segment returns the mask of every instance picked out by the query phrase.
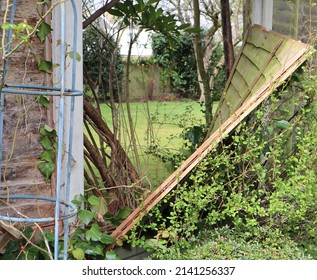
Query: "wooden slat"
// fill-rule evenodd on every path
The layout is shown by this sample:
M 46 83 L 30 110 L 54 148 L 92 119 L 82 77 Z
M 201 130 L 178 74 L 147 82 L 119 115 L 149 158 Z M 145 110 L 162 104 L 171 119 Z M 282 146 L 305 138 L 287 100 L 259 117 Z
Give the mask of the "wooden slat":
M 262 66 L 259 70 L 256 66 L 246 55 L 243 55 L 240 60 L 236 68 L 239 73 L 243 78 L 243 79 L 247 84 L 250 88 L 254 80 L 254 75 L 250 75 L 250 73 L 257 73 L 264 67 Z
M 218 128 L 220 124 L 230 116 L 229 114 L 225 119 L 222 113 L 222 118 L 221 122 L 219 119 L 222 108 L 222 104 L 226 103 L 226 99 L 230 99 L 232 86 L 233 86 L 236 91 L 239 91 L 239 95 L 241 96 L 241 100 L 240 104 L 248 97 L 244 96 L 249 93 L 249 86 L 247 85 L 246 78 L 241 75 L 237 69 L 240 62 L 242 56 L 247 55 L 247 51 L 251 50 L 252 54 L 254 49 L 257 49 L 259 53 L 270 53 L 270 51 L 265 50 L 262 45 L 267 45 L 258 41 L 254 42 L 254 38 L 258 37 L 260 41 L 266 40 L 267 37 L 256 33 L 263 33 L 263 27 L 255 25 L 249 30 L 243 45 L 240 50 L 234 66 L 231 72 L 223 93 L 218 105 L 216 112 L 213 119 L 213 123 L 211 124 L 209 129 L 208 134 L 209 135 Z M 259 69 L 263 69 L 263 61 L 266 61 L 267 59 L 264 60 L 261 54 L 258 59 L 260 61 L 255 61 L 256 57 L 254 54 L 250 56 L 253 62 Z M 253 77 L 258 71 L 252 72 L 251 71 L 246 75 Z M 231 112 L 239 107 L 239 104 L 238 107 L 231 108 Z M 275 49 L 276 46 L 274 45 L 269 47 Z M 247 45 L 252 45 L 252 48 L 248 48 Z M 269 40 L 273 42 L 275 40 Z
M 141 206 L 135 209 L 116 229 L 112 234 L 112 237 L 118 238 L 125 234 L 149 211 L 161 200 L 181 181 L 202 161 L 211 150 L 215 148 L 220 141 L 227 135 L 249 114 L 263 101 L 288 77 L 306 60 L 305 54 L 309 49 L 307 45 L 302 44 L 301 50 L 299 51 L 276 72 L 272 80 L 266 83 L 252 96 L 248 100 L 242 104 L 240 108 L 215 131 L 191 156 L 173 173 L 143 202 Z
M 238 80 L 234 78 L 237 76 L 236 71 L 232 78 L 232 83 L 247 83 L 247 88 L 243 88 L 242 96 L 239 100 L 235 100 L 235 105 L 232 109 L 236 110 L 240 107 L 242 103 L 250 97 L 254 92 L 254 88 L 258 89 L 261 85 L 258 81 L 267 82 L 271 81 L 273 76 L 269 76 L 273 68 L 276 73 L 278 67 L 281 67 L 281 63 L 273 59 L 281 46 L 282 46 L 285 38 L 281 38 L 276 44 L 271 53 L 268 53 L 267 57 L 262 63 L 261 69 L 259 71 L 249 70 L 245 64 L 241 67 L 240 64 L 241 60 L 238 62 L 236 67 L 243 70 L 238 71 L 241 78 Z M 221 115 L 222 119 L 218 121 L 219 115 L 219 111 L 221 113 L 222 107 L 218 105 L 217 112 L 214 118 L 214 122 L 210 125 L 210 134 L 214 132 L 223 122 L 229 118 L 231 114 L 226 116 Z M 222 99 L 227 100 L 232 100 L 232 96 L 230 92 L 230 85 L 227 92 L 222 96 Z M 269 65 L 273 63 L 273 67 Z M 239 87 L 235 84 L 235 88 Z M 230 113 L 234 113 L 231 109 Z M 241 56 L 242 59 L 245 56 Z M 268 74 L 268 69 L 270 69 Z M 224 102 L 219 103 L 223 104 Z
M 248 56 L 249 59 L 256 65 L 258 69 L 261 69 L 263 65 L 263 63 L 267 58 L 267 57 L 270 53 L 270 52 L 260 48 L 256 48 L 253 44 L 247 43 L 244 48 L 243 53 Z
M 253 87 L 251 93 L 251 95 L 258 91 L 259 89 L 259 87 L 260 89 L 262 85 L 265 84 L 266 81 L 270 81 L 268 80 L 267 80 L 263 74 L 259 76 L 259 78 Z
M 247 38 L 247 43 L 252 43 L 255 47 L 263 49 L 269 52 L 272 52 L 280 40 L 281 38 L 281 35 L 275 32 L 270 32 L 266 31 L 263 27 L 259 26 L 253 26 L 251 29 Z M 287 38 L 283 36 L 282 36 L 283 38 Z
M 272 51 L 268 56 L 264 62 L 261 69 L 255 74 L 251 83 L 249 86 L 249 88 L 244 97 L 244 99 L 240 99 L 236 104 L 237 108 L 240 107 L 243 102 L 249 98 L 253 93 L 254 88 L 262 76 L 266 71 L 265 71 L 268 67 L 274 57 L 282 45 L 284 40 L 282 39 L 281 38 Z M 275 64 L 276 66 L 280 66 L 282 64 L 276 63 Z M 270 79 L 268 80 L 266 80 L 266 82 L 270 82 L 272 80 Z
M 235 71 L 235 73 L 231 80 L 231 82 L 228 88 L 228 89 L 223 96 L 223 99 L 227 98 L 227 97 L 231 92 L 232 91 L 238 91 L 242 99 L 246 91 L 249 89 L 248 85 L 241 75 L 238 71 Z

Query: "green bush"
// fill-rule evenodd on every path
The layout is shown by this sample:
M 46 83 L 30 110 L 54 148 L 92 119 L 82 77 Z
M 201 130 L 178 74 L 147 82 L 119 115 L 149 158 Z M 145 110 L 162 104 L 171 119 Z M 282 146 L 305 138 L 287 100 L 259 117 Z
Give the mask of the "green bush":
M 283 237 L 305 248 L 305 252 L 317 257 L 315 240 L 317 224 L 317 193 L 316 189 L 317 177 L 317 129 L 315 105 L 312 101 L 314 95 L 313 91 L 294 92 L 293 87 L 305 82 L 293 79 L 291 85 L 285 86 L 283 92 L 276 93 L 244 122 L 239 125 L 234 132 L 228 137 L 204 160 L 195 168 L 187 180 L 176 187 L 152 213 L 146 222 L 135 230 L 156 236 L 150 240 L 141 238 L 137 241 L 138 245 L 144 244 L 146 248 L 154 249 L 159 257 L 169 248 L 188 249 L 191 245 L 186 241 L 196 237 L 200 230 L 208 228 L 213 231 L 226 226 L 242 231 L 244 240 L 254 240 L 253 248 L 257 243 L 262 244 L 261 237 L 256 235 L 262 227 L 270 234 L 277 232 Z M 268 243 L 269 249 L 276 250 L 272 243 Z M 276 257 L 288 257 L 284 254 Z
M 152 38 L 153 58 L 156 63 L 162 68 L 161 77 L 163 83 L 166 87 L 170 84 L 172 92 L 181 93 L 183 97 L 189 97 L 193 98 L 197 97 L 197 93 L 199 90 L 197 75 L 196 63 L 193 45 L 191 37 L 184 33 L 175 38 L 176 39 L 172 47 L 167 38 L 162 35 L 154 35 Z
M 115 46 L 115 43 L 113 39 L 109 34 L 105 34 L 92 27 L 88 27 L 83 34 L 83 62 L 90 79 L 96 88 L 98 84 L 99 91 L 98 93 L 100 100 L 105 101 L 103 100 L 109 99 L 109 91 L 113 89 L 113 96 L 118 99 L 118 95 L 121 91 L 120 86 L 122 82 L 123 70 L 123 64 L 118 50 Z M 85 94 L 87 93 L 89 98 L 92 94 L 87 90 L 89 86 L 86 86 Z M 87 81 L 85 79 L 85 84 L 87 85 Z M 113 80 L 109 80 L 111 76 Z
M 202 230 L 197 236 L 189 238 L 187 242 L 187 249 L 181 249 L 177 246 L 172 246 L 165 250 L 156 253 L 152 258 L 156 258 L 174 260 L 186 259 L 195 260 L 238 260 L 296 260 L 311 259 L 311 255 L 306 255 L 298 245 L 288 237 L 282 235 L 278 230 L 274 231 L 267 230 L 267 228 L 258 228 L 252 237 L 246 237 L 244 232 L 236 229 L 232 229 L 226 226 L 224 227 L 212 230 Z

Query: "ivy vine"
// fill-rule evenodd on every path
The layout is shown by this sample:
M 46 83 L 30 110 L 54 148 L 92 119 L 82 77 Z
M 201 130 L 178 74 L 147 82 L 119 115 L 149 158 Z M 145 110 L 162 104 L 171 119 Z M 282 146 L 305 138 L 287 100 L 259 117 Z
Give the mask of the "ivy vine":
M 56 148 L 57 142 L 57 135 L 56 130 L 47 125 L 45 125 L 40 128 L 40 132 L 41 136 L 39 142 L 42 146 L 43 147 L 43 151 L 40 156 L 41 163 L 39 165 L 39 169 L 45 177 L 46 183 L 50 182 L 51 176 L 53 173 L 55 169 L 55 158 L 57 147 Z

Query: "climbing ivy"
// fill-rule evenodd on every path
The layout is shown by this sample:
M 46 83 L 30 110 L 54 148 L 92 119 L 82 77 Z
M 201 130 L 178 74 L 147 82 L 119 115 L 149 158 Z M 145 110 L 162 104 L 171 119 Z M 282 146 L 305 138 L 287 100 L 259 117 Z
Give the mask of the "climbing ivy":
M 78 260 L 87 259 L 119 259 L 119 256 L 113 251 L 109 250 L 105 250 L 105 247 L 110 244 L 115 244 L 122 246 L 127 237 L 123 237 L 118 240 L 115 239 L 106 233 L 106 226 L 112 224 L 117 225 L 130 214 L 130 209 L 127 207 L 122 208 L 114 215 L 108 215 L 108 201 L 103 197 L 92 195 L 87 195 L 85 196 L 80 196 L 79 199 L 73 201 L 80 209 L 78 213 L 78 217 L 81 223 L 70 237 L 69 251 L 71 255 L 70 257 Z
M 47 125 L 45 125 L 40 128 L 40 132 L 41 136 L 39 142 L 42 146 L 44 151 L 40 154 L 40 158 L 41 162 L 39 165 L 39 169 L 45 177 L 46 181 L 46 182 L 50 182 L 51 176 L 53 173 L 55 169 L 55 158 L 57 147 L 56 148 L 57 142 L 57 135 L 56 130 Z

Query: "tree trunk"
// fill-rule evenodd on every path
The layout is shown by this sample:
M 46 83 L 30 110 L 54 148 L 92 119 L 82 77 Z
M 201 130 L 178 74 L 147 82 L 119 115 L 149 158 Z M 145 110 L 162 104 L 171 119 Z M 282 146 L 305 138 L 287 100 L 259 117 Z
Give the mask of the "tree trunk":
M 230 9 L 229 0 L 221 0 L 221 8 L 222 26 L 223 36 L 224 50 L 225 60 L 226 74 L 227 78 L 229 77 L 232 67 L 233 69 L 234 61 L 234 52 L 232 40 L 232 36 L 231 23 L 230 19 L 231 13 Z
M 243 38 L 245 38 L 248 30 L 249 29 L 251 24 L 252 24 L 251 15 L 251 0 L 245 0 L 243 4 Z
M 115 154 L 117 169 L 121 171 L 126 171 L 129 179 L 131 180 L 131 182 L 139 184 L 140 183 L 139 176 L 132 163 L 128 156 L 122 147 L 119 142 L 114 136 L 110 129 L 104 121 L 102 117 L 94 107 L 86 100 L 84 100 L 84 111 L 86 118 L 87 116 L 105 139 L 107 144 L 111 147 L 111 152 Z M 106 185 L 106 187 L 113 187 L 113 183 L 112 185 Z M 111 183 L 108 179 L 106 183 Z M 116 182 L 115 182 L 117 184 L 121 184 Z
M 202 40 L 201 33 L 200 31 L 196 33 L 195 32 L 194 41 L 194 47 L 195 53 L 198 72 L 198 77 L 200 77 L 200 81 L 198 82 L 202 83 L 203 93 L 205 97 L 205 114 L 206 124 L 207 126 L 211 124 L 212 120 L 212 107 L 213 99 L 211 93 L 211 91 L 209 85 L 209 79 L 206 71 L 204 67 L 204 57 L 202 45 Z M 193 0 L 194 14 L 194 25 L 193 27 L 198 30 L 201 28 L 200 21 L 200 13 L 199 0 Z

